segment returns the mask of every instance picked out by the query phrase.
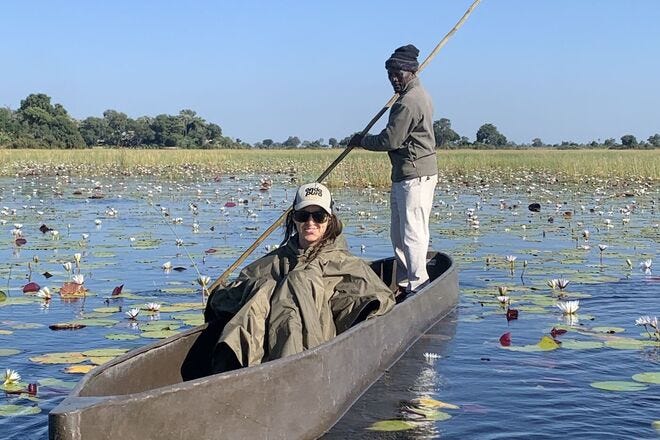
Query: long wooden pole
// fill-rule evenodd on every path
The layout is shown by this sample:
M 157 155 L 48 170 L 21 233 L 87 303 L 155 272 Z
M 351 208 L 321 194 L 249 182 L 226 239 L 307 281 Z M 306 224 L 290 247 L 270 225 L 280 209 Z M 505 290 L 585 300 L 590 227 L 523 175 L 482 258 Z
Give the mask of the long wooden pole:
M 289 207 L 273 224 L 262 233 L 249 248 L 245 250 L 231 266 L 223 272 L 221 276 L 208 288 L 211 293 L 219 285 L 225 285 L 228 277 L 273 231 L 283 223 L 292 207 Z M 436 46 L 420 65 L 416 74 L 419 75 L 448 41 L 464 23 L 482 0 L 475 0 L 461 18 Z M 396 101 L 399 97 L 399 93 L 395 93 L 387 102 L 383 108 L 374 116 L 360 133 L 365 136 L 375 124 Z M 316 180 L 316 182 L 322 182 L 330 173 L 352 150 L 355 146 L 347 146 L 342 152 L 326 169 Z

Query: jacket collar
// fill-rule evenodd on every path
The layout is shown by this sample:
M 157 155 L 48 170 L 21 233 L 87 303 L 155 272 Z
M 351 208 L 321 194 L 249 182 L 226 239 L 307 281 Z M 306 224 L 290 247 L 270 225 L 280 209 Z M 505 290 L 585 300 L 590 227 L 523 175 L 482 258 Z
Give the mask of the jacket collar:
M 420 83 L 419 78 L 415 75 L 406 85 L 405 89 L 399 94 L 401 95 L 405 94 L 413 88 L 419 85 Z

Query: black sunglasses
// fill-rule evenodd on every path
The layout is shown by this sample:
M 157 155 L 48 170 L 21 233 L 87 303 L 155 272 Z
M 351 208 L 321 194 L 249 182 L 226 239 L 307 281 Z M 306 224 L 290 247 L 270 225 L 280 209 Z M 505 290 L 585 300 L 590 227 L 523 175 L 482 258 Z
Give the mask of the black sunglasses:
M 303 223 L 307 222 L 310 216 L 311 216 L 314 222 L 319 223 L 325 223 L 328 219 L 328 214 L 323 209 L 322 210 L 310 212 L 306 211 L 295 211 L 293 214 L 293 218 L 296 222 Z

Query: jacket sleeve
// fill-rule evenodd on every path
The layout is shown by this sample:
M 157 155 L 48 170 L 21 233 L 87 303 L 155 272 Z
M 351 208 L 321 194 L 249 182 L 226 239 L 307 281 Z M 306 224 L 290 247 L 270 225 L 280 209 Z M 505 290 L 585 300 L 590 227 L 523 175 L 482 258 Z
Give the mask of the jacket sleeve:
M 368 135 L 364 137 L 361 144 L 363 148 L 373 151 L 389 151 L 399 149 L 412 131 L 415 125 L 414 116 L 412 110 L 406 105 L 400 102 L 396 102 L 393 106 L 390 111 L 389 119 L 386 127 L 377 135 Z

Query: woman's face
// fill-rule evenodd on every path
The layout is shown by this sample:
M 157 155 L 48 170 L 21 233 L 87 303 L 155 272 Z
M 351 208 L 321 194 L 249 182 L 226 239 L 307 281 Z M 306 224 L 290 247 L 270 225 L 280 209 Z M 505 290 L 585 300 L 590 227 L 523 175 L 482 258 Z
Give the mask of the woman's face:
M 330 217 L 322 208 L 316 205 L 310 205 L 294 213 L 294 221 L 298 235 L 301 248 L 305 249 L 317 242 L 324 236 L 328 225 L 328 221 Z M 323 221 L 321 222 L 316 221 L 310 213 L 314 213 L 318 217 L 324 217 Z M 298 221 L 298 219 L 304 219 L 304 221 Z M 322 212 L 326 216 L 321 216 Z

